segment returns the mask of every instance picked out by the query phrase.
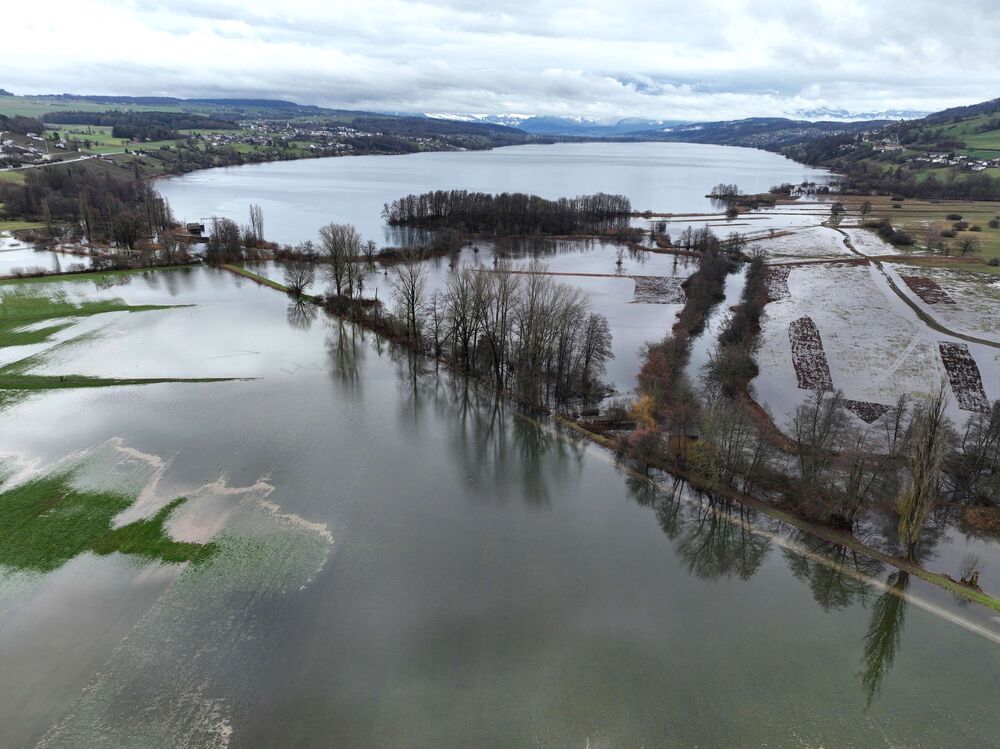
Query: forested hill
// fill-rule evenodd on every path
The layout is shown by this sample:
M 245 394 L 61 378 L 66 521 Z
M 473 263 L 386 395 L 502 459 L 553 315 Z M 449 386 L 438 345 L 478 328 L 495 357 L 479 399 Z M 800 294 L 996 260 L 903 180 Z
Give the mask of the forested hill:
M 359 111 L 333 109 L 281 100 L 208 98 L 188 99 L 154 96 L 118 96 L 58 94 L 33 96 L 4 96 L 0 101 L 0 115 L 31 117 L 53 124 L 120 124 L 107 117 L 99 121 L 84 122 L 84 113 L 117 114 L 119 119 L 135 120 L 139 113 L 155 113 L 162 121 L 167 114 L 188 114 L 217 121 L 287 123 L 305 128 L 321 129 L 331 127 L 347 128 L 362 133 L 412 140 L 441 138 L 458 147 L 479 148 L 547 140 L 512 127 L 490 123 L 446 121 L 417 116 L 406 116 Z M 206 124 L 194 123 L 191 128 L 207 129 Z
M 1000 98 L 973 105 L 948 109 L 917 119 L 889 123 L 860 132 L 825 136 L 780 148 L 781 152 L 805 163 L 830 167 L 848 175 L 844 186 L 857 191 L 889 193 L 916 197 L 1000 200 Z
M 628 134 L 633 137 L 654 140 L 740 146 L 776 150 L 790 145 L 803 143 L 827 136 L 851 134 L 873 129 L 888 123 L 884 120 L 853 122 L 820 121 L 816 122 L 783 118 L 750 118 L 741 120 L 695 123 L 653 130 L 638 131 Z

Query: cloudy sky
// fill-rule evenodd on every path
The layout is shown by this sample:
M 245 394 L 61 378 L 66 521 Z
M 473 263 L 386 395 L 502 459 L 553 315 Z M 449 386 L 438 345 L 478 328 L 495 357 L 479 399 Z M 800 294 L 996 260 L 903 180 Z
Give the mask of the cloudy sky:
M 0 86 L 21 94 L 62 92 L 131 95 L 272 97 L 344 108 L 386 111 L 506 113 L 683 119 L 718 119 L 789 114 L 824 107 L 863 111 L 899 109 L 931 110 L 1000 97 L 1000 19 L 995 0 L 839 0 L 835 2 L 748 0 L 427 0 L 158 0 L 46 0 L 41 4 L 3 2 L 0 17 L 4 29 Z

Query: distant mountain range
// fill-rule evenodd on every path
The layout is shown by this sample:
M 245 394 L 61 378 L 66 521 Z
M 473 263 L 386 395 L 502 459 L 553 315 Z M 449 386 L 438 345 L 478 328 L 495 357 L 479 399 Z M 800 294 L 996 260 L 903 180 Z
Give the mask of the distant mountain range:
M 858 121 L 914 119 L 925 117 L 930 112 L 918 110 L 898 110 L 894 109 L 878 111 L 858 112 L 852 112 L 845 109 L 826 107 L 796 111 L 796 118 L 811 121 L 830 121 L 853 122 Z
M 625 118 L 610 122 L 587 117 L 543 116 L 512 114 L 424 113 L 428 118 L 461 122 L 494 124 L 517 128 L 531 134 L 551 136 L 600 138 L 628 137 L 636 136 L 648 139 L 653 131 L 684 132 L 683 127 L 714 130 L 719 123 L 672 119 Z M 796 119 L 778 118 L 753 118 L 734 122 L 783 123 L 801 123 L 809 130 L 809 123 L 821 124 L 820 131 L 830 130 L 829 123 L 881 122 L 893 120 L 921 118 L 928 113 L 915 110 L 890 110 L 874 112 L 852 112 L 845 109 L 818 108 L 796 112 Z M 654 139 L 664 139 L 654 135 Z
M 685 120 L 667 120 L 632 118 L 627 118 L 609 122 L 583 117 L 538 116 L 518 114 L 471 114 L 449 113 L 427 113 L 423 116 L 433 119 L 501 125 L 517 128 L 532 135 L 599 138 L 625 136 L 632 133 L 683 124 Z

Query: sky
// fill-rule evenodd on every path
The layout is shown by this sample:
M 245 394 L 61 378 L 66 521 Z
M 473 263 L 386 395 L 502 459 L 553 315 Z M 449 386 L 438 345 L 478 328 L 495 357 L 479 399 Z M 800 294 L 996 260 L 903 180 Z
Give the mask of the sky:
M 18 94 L 57 93 L 275 98 L 348 109 L 438 113 L 506 113 L 588 117 L 607 121 L 630 117 L 685 120 L 734 119 L 751 116 L 787 116 L 822 108 L 864 112 L 895 110 L 928 111 L 1000 97 L 1000 15 L 994 0 L 849 0 L 814 2 L 807 0 L 572 0 L 354 0 L 45 0 L 42 11 L 28 2 L 4 2 L 1 8 L 0 86 Z

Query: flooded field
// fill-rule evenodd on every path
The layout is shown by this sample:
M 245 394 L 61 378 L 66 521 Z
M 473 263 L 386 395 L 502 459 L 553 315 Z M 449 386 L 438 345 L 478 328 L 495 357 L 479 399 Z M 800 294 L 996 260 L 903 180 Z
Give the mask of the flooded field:
M 994 706 L 1000 662 L 1000 617 L 894 568 L 753 511 L 700 496 L 664 475 L 637 475 L 600 450 L 361 329 L 226 269 L 197 267 L 0 283 L 0 727 L 1 747 L 345 746 L 350 747 L 901 747 L 988 746 L 995 742 Z M 396 238 L 377 217 L 382 202 L 430 187 L 532 191 L 551 197 L 599 190 L 628 192 L 635 207 L 684 215 L 634 220 L 645 229 L 662 219 L 675 239 L 688 227 L 744 233 L 765 253 L 771 275 L 752 394 L 782 429 L 814 387 L 841 389 L 862 421 L 902 393 L 924 393 L 947 381 L 950 417 L 959 421 L 984 399 L 1000 398 L 1000 354 L 992 310 L 1000 300 L 989 277 L 864 259 L 894 252 L 869 231 L 826 227 L 829 208 L 811 200 L 726 220 L 703 195 L 717 182 L 736 180 L 747 191 L 827 176 L 762 151 L 676 144 L 577 144 L 478 153 L 329 159 L 202 172 L 161 182 L 180 219 L 244 214 L 250 201 L 264 205 L 267 235 L 284 243 L 312 239 L 321 223 L 349 220 L 381 243 Z M 614 352 L 605 377 L 618 394 L 633 394 L 642 347 L 671 331 L 698 259 L 595 241 L 476 241 L 456 253 L 425 261 L 428 296 L 464 267 L 491 274 L 501 262 L 576 287 L 609 322 Z M 941 522 L 930 529 L 919 553 L 926 568 L 956 577 L 970 553 L 981 559 L 983 589 L 1000 594 L 1000 545 Z M 697 382 L 746 283 L 743 269 L 730 275 L 691 346 L 687 375 Z M 5 239 L 0 264 L 64 260 Z M 362 295 L 392 304 L 388 266 L 374 267 Z M 285 267 L 270 260 L 247 268 L 281 283 Z M 862 531 L 884 538 L 876 517 Z
M 894 746 L 989 745 L 995 731 L 990 717 L 1000 659 L 1000 625 L 983 610 L 958 608 L 938 591 L 857 556 L 840 572 L 827 563 L 844 555 L 768 520 L 679 493 L 662 492 L 611 465 L 604 453 L 569 440 L 452 377 L 427 371 L 390 346 L 338 320 L 296 311 L 284 295 L 222 271 L 202 268 L 115 277 L 114 284 L 81 279 L 32 285 L 34 294 L 155 309 L 93 314 L 32 349 L 45 373 L 242 378 L 224 382 L 187 382 L 35 392 L 0 411 L 0 502 L 52 486 L 96 517 L 88 537 L 74 530 L 74 552 L 44 556 L 9 551 L 34 547 L 59 516 L 39 515 L 32 530 L 0 523 L 6 553 L 0 553 L 0 719 L 4 745 L 15 746 L 492 746 Z M 93 514 L 106 495 L 115 502 L 113 516 Z

